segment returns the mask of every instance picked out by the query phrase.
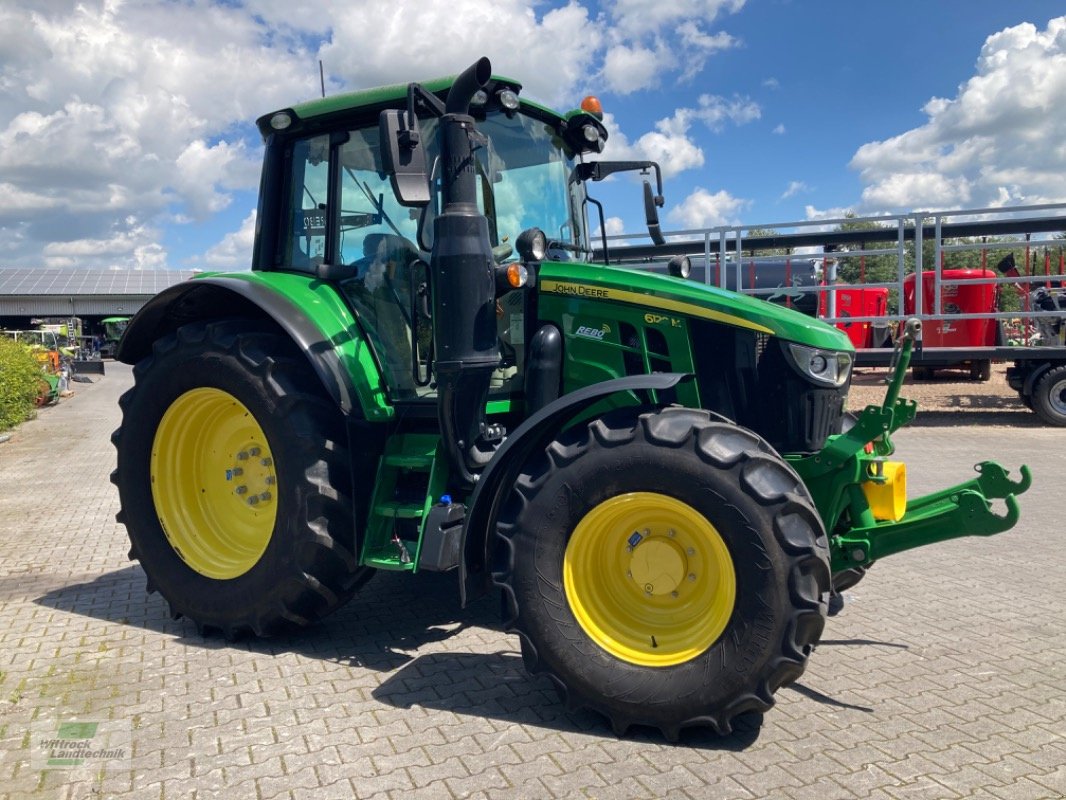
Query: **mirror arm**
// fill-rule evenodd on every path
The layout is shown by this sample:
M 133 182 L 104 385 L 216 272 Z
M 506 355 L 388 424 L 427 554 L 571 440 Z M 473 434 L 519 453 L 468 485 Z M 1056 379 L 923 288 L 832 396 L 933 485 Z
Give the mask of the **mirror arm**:
M 422 109 L 430 112 L 435 116 L 440 117 L 445 114 L 445 105 L 441 100 L 418 83 L 409 83 L 408 88 L 408 111 L 409 119 L 417 119 L 417 110 Z
M 586 201 L 595 205 L 598 211 L 604 258 L 604 265 L 609 265 L 609 257 L 606 230 L 603 206 L 598 200 L 586 195 Z

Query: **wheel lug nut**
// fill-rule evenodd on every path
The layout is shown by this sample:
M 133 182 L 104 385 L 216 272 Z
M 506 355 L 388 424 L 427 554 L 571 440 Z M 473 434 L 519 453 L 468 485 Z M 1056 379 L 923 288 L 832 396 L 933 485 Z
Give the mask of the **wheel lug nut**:
M 267 476 L 265 479 L 265 483 L 268 485 L 272 485 L 275 484 L 276 480 L 274 476 Z
M 260 452 L 260 448 L 256 447 L 253 447 L 248 450 L 249 455 L 253 457 L 258 456 Z
M 240 451 L 237 455 L 237 459 L 240 460 L 247 460 L 249 456 L 247 452 L 245 451 Z
M 694 556 L 696 552 L 694 548 L 691 547 L 687 548 L 687 555 L 692 556 Z
M 254 495 L 250 497 L 249 496 L 248 501 L 247 501 L 249 505 L 256 505 L 259 501 L 259 497 Z
M 671 596 L 674 598 L 680 597 L 679 596 L 679 592 L 675 590 L 671 592 Z
M 688 580 L 693 583 L 696 579 L 696 576 L 693 572 L 688 575 Z
M 235 476 L 239 476 L 243 475 L 243 469 L 239 467 L 234 467 L 232 470 L 232 475 Z
M 271 466 L 272 462 L 272 458 L 263 458 L 260 462 L 262 466 Z
M 241 485 L 242 486 L 237 486 L 235 490 L 236 494 L 242 495 L 248 492 L 247 486 Z
M 271 499 L 271 495 L 270 492 L 264 492 L 259 495 L 259 499 L 265 501 Z

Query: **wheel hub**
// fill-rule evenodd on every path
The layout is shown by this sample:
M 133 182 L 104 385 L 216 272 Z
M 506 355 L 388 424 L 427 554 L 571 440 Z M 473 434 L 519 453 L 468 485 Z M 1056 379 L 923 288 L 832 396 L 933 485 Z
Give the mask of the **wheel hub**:
M 1066 416 L 1066 378 L 1050 387 L 1049 394 L 1049 402 L 1056 413 Z
M 569 607 L 586 634 L 607 652 L 629 663 L 648 666 L 669 666 L 693 659 L 717 641 L 729 621 L 735 601 L 736 579 L 731 556 L 718 531 L 700 512 L 676 498 L 657 493 L 637 492 L 614 496 L 592 508 L 573 530 L 564 558 L 564 586 Z
M 645 539 L 631 552 L 629 576 L 648 596 L 677 596 L 688 572 L 686 553 L 674 540 L 654 535 L 650 538 Z
M 153 442 L 150 463 L 150 475 L 153 500 L 161 526 L 175 553 L 192 569 L 208 578 L 231 579 L 246 573 L 258 562 L 271 540 L 277 513 L 275 464 L 264 432 L 248 408 L 228 392 L 204 386 L 184 393 L 172 402 L 160 421 Z

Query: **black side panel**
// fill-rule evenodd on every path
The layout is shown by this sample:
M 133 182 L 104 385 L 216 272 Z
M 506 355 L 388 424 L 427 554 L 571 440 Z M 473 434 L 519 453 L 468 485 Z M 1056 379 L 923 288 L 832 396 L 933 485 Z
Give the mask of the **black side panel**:
M 349 378 L 333 346 L 323 341 L 320 331 L 299 307 L 283 296 L 261 285 L 238 279 L 223 277 L 214 277 L 190 281 L 170 287 L 152 298 L 130 322 L 117 348 L 116 359 L 132 365 L 150 354 L 154 341 L 188 323 L 198 320 L 236 317 L 270 319 L 290 337 L 305 354 L 329 395 L 344 413 L 363 417 L 363 412 Z
M 526 361 L 525 388 L 526 401 L 528 413 L 535 413 L 557 399 L 561 391 L 562 375 L 563 336 L 555 325 L 546 324 L 539 328 L 531 339 Z

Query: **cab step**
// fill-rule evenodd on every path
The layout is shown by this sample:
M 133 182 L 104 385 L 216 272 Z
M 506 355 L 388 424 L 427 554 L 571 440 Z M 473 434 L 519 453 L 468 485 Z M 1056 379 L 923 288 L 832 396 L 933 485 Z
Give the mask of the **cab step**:
M 445 484 L 445 469 L 438 461 L 440 437 L 434 434 L 396 434 L 389 439 L 379 462 L 368 522 L 360 559 L 360 564 L 380 569 L 396 571 L 417 571 L 426 517 Z

